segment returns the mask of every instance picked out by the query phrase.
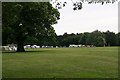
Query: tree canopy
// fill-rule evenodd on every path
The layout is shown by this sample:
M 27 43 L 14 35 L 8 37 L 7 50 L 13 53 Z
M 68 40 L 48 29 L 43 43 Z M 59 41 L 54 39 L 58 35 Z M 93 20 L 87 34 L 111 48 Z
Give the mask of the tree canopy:
M 81 45 L 79 44 L 84 45 L 92 45 L 100 47 L 107 46 L 119 46 L 120 44 L 120 33 L 115 34 L 114 32 L 110 32 L 110 31 L 103 32 L 96 30 L 94 31 L 90 33 L 90 32 L 79 33 L 75 34 L 73 33 L 69 34 L 65 33 L 62 35 L 57 36 L 57 45 L 60 46 L 64 47 L 65 45 L 67 47 L 72 44 Z
M 3 2 L 2 5 L 2 21 L 3 25 L 2 29 L 3 37 L 3 45 L 7 44 L 8 43 L 16 43 L 17 45 L 17 51 L 20 52 L 25 51 L 23 47 L 26 40 L 30 37 L 36 41 L 41 41 L 40 44 L 43 41 L 47 40 L 49 36 L 49 39 L 54 40 L 53 38 L 56 34 L 55 33 L 54 27 L 53 29 L 52 25 L 57 23 L 57 21 L 59 18 L 60 14 L 57 9 L 56 9 L 51 6 L 53 5 L 48 2 Z

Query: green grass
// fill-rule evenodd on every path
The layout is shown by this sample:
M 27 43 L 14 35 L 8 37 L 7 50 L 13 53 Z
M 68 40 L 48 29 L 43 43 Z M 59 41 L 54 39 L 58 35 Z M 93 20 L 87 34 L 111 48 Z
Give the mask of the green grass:
M 118 77 L 118 48 L 116 47 L 99 47 L 95 48 L 57 48 L 31 49 L 27 50 L 27 52 L 23 52 L 19 53 L 13 52 L 3 52 L 3 75 L 2 73 L 3 78 L 114 78 Z

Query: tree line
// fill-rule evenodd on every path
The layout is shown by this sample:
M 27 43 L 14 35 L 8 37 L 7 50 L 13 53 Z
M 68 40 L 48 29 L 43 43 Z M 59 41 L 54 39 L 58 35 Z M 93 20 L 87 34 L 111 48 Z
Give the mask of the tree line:
M 101 46 L 99 47 L 106 46 L 120 46 L 120 33 L 115 34 L 114 32 L 110 32 L 109 30 L 105 32 L 101 32 L 101 31 L 96 30 L 90 33 L 90 32 L 79 33 L 75 34 L 74 33 L 70 34 L 64 33 L 63 35 L 57 36 L 57 45 L 60 46 L 66 46 L 67 47 L 71 44 L 80 45 L 78 44 L 87 45 Z
M 54 46 L 64 47 L 68 47 L 72 44 L 78 45 L 82 44 L 80 45 L 93 45 L 97 47 L 110 46 L 120 46 L 120 32 L 116 34 L 113 32 L 108 31 L 104 32 L 103 32 L 96 30 L 92 32 L 87 32 L 74 34 L 74 33 L 69 34 L 65 33 L 62 35 L 58 35 L 58 37 L 55 33 L 53 34 L 55 35 L 46 37 L 42 36 L 43 37 L 39 36 L 41 38 L 36 39 L 38 38 L 32 37 L 27 37 L 25 43 L 24 41 L 24 45 L 28 45 L 27 44 L 31 45 L 35 45 L 44 46 L 42 45 L 47 46 L 52 46 L 56 47 Z M 9 40 L 8 39 L 8 43 L 6 43 L 7 44 L 11 44 L 13 42 Z M 4 45 L 5 43 L 4 40 L 3 39 L 3 43 Z

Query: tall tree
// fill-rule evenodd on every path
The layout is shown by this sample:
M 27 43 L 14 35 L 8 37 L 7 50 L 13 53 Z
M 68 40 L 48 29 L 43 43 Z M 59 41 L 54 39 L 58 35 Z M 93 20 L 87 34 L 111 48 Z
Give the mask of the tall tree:
M 120 46 L 120 31 L 117 35 L 116 33 L 117 40 L 116 43 L 117 41 L 117 46 Z
M 104 46 L 105 44 L 105 39 L 103 33 L 97 30 L 94 31 L 90 33 L 84 33 L 81 38 L 80 37 L 79 43 L 85 45 L 91 45 L 100 46 Z
M 2 24 L 3 28 L 3 40 L 7 40 L 3 42 L 5 43 L 4 44 L 8 43 L 9 38 L 12 42 L 17 44 L 17 51 L 19 52 L 23 52 L 25 51 L 23 45 L 24 47 L 24 42 L 26 41 L 27 37 L 34 37 L 38 39 L 39 40 L 41 40 L 41 38 L 46 37 L 50 37 L 54 36 L 53 33 L 54 35 L 54 30 L 52 26 L 52 25 L 57 23 L 57 21 L 59 18 L 60 14 L 57 9 L 56 9 L 51 6 L 53 5 L 48 2 L 27 2 L 29 3 L 25 2 L 14 2 L 8 3 L 10 2 L 5 2 L 2 4 L 2 8 L 3 12 L 2 10 L 3 17 L 2 21 L 3 25 Z M 51 33 L 52 31 L 52 35 Z
M 115 33 L 113 32 L 107 31 L 103 34 L 105 35 L 106 43 L 107 46 L 114 46 L 118 43 L 116 43 L 117 41 L 117 37 Z
M 85 33 L 84 32 L 79 40 L 79 43 L 83 45 L 86 45 L 87 38 L 90 33 L 86 32 Z
M 105 42 L 104 40 L 104 36 L 103 33 L 97 30 L 93 31 L 91 34 L 93 35 L 92 40 L 93 38 L 93 42 L 95 46 L 104 46 Z

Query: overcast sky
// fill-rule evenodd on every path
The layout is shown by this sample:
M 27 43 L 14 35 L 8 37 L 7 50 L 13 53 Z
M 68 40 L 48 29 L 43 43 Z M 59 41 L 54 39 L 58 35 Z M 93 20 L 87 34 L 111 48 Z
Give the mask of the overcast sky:
M 67 0 L 67 4 L 64 8 L 59 10 L 60 14 L 60 20 L 58 20 L 58 23 L 54 25 L 53 26 L 57 34 L 57 35 L 61 35 L 65 33 L 66 31 L 68 34 L 72 33 L 76 33 L 91 32 L 98 29 L 98 30 L 106 32 L 107 30 L 112 31 L 116 33 L 118 32 L 118 3 L 116 2 L 113 4 L 103 4 L 105 5 L 97 4 L 83 4 L 83 6 L 82 10 L 78 10 L 74 11 L 73 8 L 71 0 Z

